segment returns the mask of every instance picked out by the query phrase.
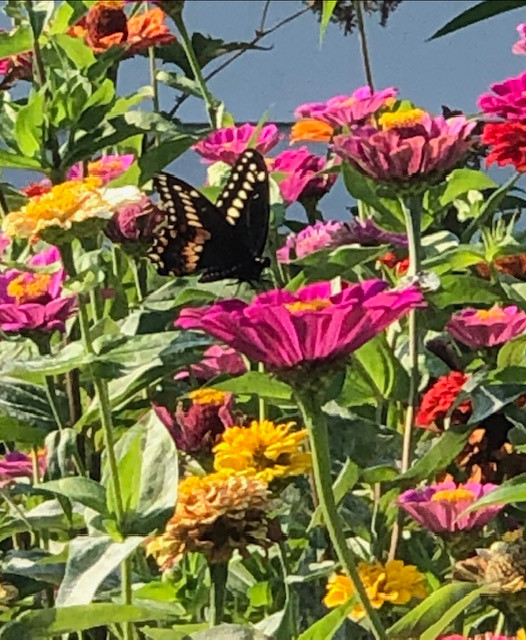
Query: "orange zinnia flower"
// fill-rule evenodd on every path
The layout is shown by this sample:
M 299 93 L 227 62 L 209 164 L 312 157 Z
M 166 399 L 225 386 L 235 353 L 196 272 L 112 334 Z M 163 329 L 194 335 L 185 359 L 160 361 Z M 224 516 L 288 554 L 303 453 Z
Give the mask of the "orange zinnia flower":
M 124 3 L 120 0 L 100 1 L 91 7 L 86 16 L 70 29 L 70 35 L 84 39 L 87 45 L 96 53 L 101 53 L 113 46 L 125 46 L 130 56 L 147 47 L 163 44 L 168 44 L 175 41 L 175 37 L 164 23 L 166 15 L 160 8 L 155 8 L 128 19 L 124 10 Z
M 329 124 L 313 119 L 307 119 L 299 121 L 292 126 L 290 138 L 291 143 L 302 141 L 329 142 L 333 134 L 333 129 Z

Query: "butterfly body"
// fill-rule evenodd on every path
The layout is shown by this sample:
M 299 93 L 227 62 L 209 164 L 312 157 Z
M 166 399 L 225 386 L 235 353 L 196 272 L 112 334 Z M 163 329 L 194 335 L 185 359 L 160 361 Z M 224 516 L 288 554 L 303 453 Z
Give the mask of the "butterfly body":
M 262 272 L 270 263 L 269 259 L 262 256 L 268 232 L 269 202 L 268 172 L 263 156 L 252 148 L 242 153 L 236 161 L 228 180 L 215 205 L 189 184 L 167 173 L 161 173 L 154 177 L 154 185 L 160 196 L 160 208 L 164 215 L 164 220 L 156 231 L 150 257 L 161 275 L 183 276 L 201 273 L 200 282 L 211 282 L 227 278 L 250 282 L 259 280 Z

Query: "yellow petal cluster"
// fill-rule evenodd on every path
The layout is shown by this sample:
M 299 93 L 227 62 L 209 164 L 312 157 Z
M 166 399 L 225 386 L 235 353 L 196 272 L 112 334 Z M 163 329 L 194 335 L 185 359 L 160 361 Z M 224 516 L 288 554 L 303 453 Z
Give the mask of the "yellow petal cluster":
M 147 552 L 155 556 L 157 563 L 162 570 L 170 569 L 186 552 L 202 552 L 211 563 L 228 561 L 235 548 L 244 554 L 248 544 L 257 544 L 264 547 L 269 546 L 269 528 L 268 513 L 271 509 L 270 494 L 265 484 L 253 478 L 214 473 L 203 477 L 193 476 L 182 480 L 179 485 L 178 500 L 174 515 L 167 524 L 164 533 L 150 541 L 147 546 Z
M 358 568 L 360 576 L 372 606 L 376 609 L 380 608 L 386 603 L 401 605 L 408 604 L 413 598 L 423 600 L 427 595 L 425 584 L 425 577 L 412 565 L 405 565 L 401 560 L 391 560 L 384 565 L 378 562 L 370 563 L 359 563 Z M 335 574 L 329 578 L 324 603 L 329 608 L 337 607 L 350 601 L 354 595 L 354 588 L 350 579 L 345 574 Z M 358 621 L 365 617 L 365 612 L 361 604 L 357 603 L 350 612 L 349 617 L 353 620 Z
M 29 202 L 19 210 L 8 213 L 3 222 L 2 229 L 6 235 L 16 238 L 30 238 L 38 237 L 42 232 L 51 227 L 69 230 L 76 224 L 92 218 L 110 218 L 116 210 L 140 201 L 142 194 L 136 187 L 110 188 L 101 188 L 102 181 L 98 178 L 87 178 L 83 180 L 72 180 L 56 185 L 48 192 L 42 195 L 31 198 Z
M 228 474 L 239 475 L 247 477 L 254 477 L 263 482 L 268 483 L 277 478 L 303 474 L 311 468 L 311 454 L 304 451 L 307 439 L 307 430 L 293 430 L 295 423 L 291 422 L 280 424 L 267 420 L 262 421 L 252 421 L 248 427 L 231 427 L 225 430 L 222 436 L 222 441 L 214 447 L 214 467 L 216 471 Z

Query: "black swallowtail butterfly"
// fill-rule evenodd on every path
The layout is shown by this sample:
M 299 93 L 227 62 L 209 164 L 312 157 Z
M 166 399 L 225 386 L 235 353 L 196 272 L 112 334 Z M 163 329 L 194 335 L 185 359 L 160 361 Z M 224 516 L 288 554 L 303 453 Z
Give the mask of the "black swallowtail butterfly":
M 149 257 L 156 265 L 159 274 L 181 276 L 202 272 L 201 282 L 210 282 L 228 278 L 236 278 L 240 281 L 258 281 L 263 269 L 270 265 L 269 259 L 261 257 L 266 243 L 269 219 L 269 194 L 268 171 L 263 156 L 255 150 L 247 149 L 237 159 L 228 180 L 215 205 L 187 183 L 167 173 L 161 173 L 154 177 L 154 186 L 160 196 L 160 208 L 166 217 L 157 230 Z

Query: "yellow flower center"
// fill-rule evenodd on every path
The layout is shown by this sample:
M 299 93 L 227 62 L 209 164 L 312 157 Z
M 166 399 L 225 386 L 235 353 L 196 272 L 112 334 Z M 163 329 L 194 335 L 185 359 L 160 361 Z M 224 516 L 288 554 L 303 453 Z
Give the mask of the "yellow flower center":
M 385 107 L 391 107 L 395 104 L 397 100 L 395 97 L 392 96 L 385 99 L 384 104 Z
M 475 315 L 479 319 L 485 322 L 495 320 L 505 320 L 507 316 L 503 309 L 496 305 L 488 310 L 478 310 Z
M 46 294 L 51 280 L 51 275 L 47 274 L 27 273 L 21 273 L 10 282 L 7 288 L 7 292 L 10 297 L 14 298 L 17 304 L 22 304 L 38 300 Z
M 330 300 L 322 299 L 314 299 L 310 301 L 298 301 L 293 303 L 289 303 L 284 305 L 287 309 L 293 313 L 297 313 L 305 311 L 319 311 L 326 308 L 332 304 Z
M 205 387 L 197 390 L 195 390 L 189 393 L 190 398 L 194 404 L 203 405 L 222 405 L 225 401 L 226 397 L 225 393 L 214 389 Z
M 460 487 L 456 489 L 438 491 L 432 496 L 431 501 L 440 501 L 444 500 L 450 502 L 456 502 L 464 500 L 475 500 L 475 494 L 471 491 L 465 488 Z
M 407 110 L 391 112 L 387 112 L 381 115 L 379 119 L 380 126 L 385 130 L 397 127 L 408 127 L 413 126 L 422 122 L 426 113 L 424 110 L 417 108 Z

